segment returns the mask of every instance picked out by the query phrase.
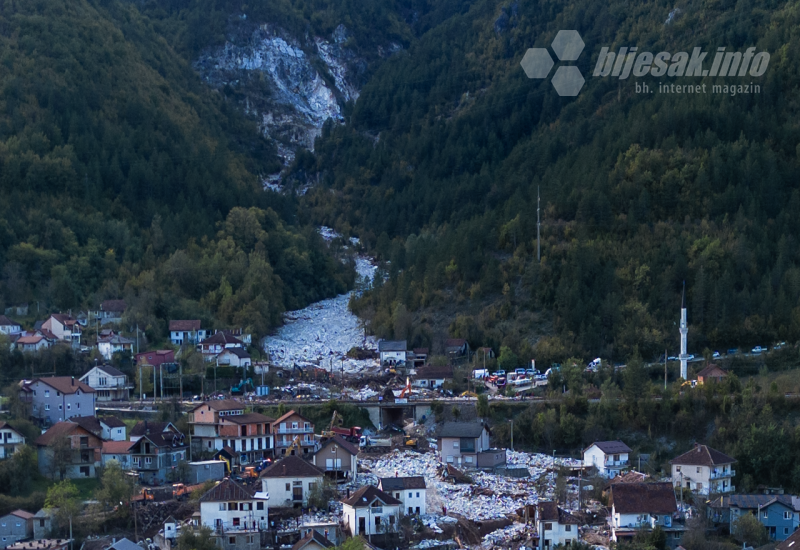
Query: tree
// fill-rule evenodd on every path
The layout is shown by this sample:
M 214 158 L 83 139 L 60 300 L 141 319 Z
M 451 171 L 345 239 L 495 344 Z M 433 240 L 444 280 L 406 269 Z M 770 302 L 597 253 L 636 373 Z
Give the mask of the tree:
M 14 496 L 27 493 L 30 485 L 32 471 L 31 464 L 36 464 L 36 454 L 32 447 L 28 445 L 24 445 L 15 452 L 10 459 L 0 462 L 0 486 L 4 487 L 4 492 L 10 495 Z
M 189 478 L 191 473 L 191 469 L 187 461 L 181 460 L 176 466 L 169 470 L 167 474 L 168 479 L 171 483 L 186 482 Z
M 51 466 L 51 474 L 54 478 L 57 472 L 60 480 L 64 480 L 66 474 L 69 467 L 72 463 L 72 452 L 71 439 L 68 437 L 61 437 L 56 439 L 50 447 L 52 453 Z
M 735 520 L 733 524 L 732 534 L 737 541 L 758 547 L 766 543 L 768 540 L 767 532 L 764 526 L 757 517 L 749 513 L 745 513 Z
M 498 364 L 500 368 L 507 371 L 512 370 L 518 366 L 519 362 L 518 356 L 512 351 L 510 347 L 506 346 L 501 346 L 501 351 L 500 356 L 498 360 Z
M 61 529 L 65 529 L 68 525 L 70 538 L 72 538 L 72 524 L 73 518 L 79 515 L 81 511 L 81 505 L 79 499 L 79 489 L 69 480 L 64 480 L 55 484 L 48 489 L 45 501 L 45 509 L 52 513 L 55 520 Z
M 490 409 L 488 397 L 486 394 L 480 394 L 477 399 L 477 403 L 476 407 L 478 416 L 484 419 L 488 418 L 490 415 Z
M 218 550 L 210 527 L 202 526 L 198 529 L 186 529 L 182 530 L 181 534 L 178 538 L 177 545 L 177 550 Z
M 336 550 L 363 550 L 366 548 L 365 543 L 363 537 L 357 537 L 349 538 L 336 548 Z
M 457 406 L 453 406 L 451 413 L 452 413 L 453 418 L 457 421 L 459 420 L 461 413 L 461 409 Z
M 5 388 L 3 392 L 6 408 L 13 419 L 28 419 L 30 416 L 30 405 L 22 400 L 19 395 L 20 391 L 19 384 L 13 383 Z
M 103 471 L 101 481 L 101 486 L 96 492 L 96 499 L 101 503 L 105 510 L 109 510 L 123 503 L 129 502 L 134 492 L 134 484 L 130 477 L 124 471 L 120 465 L 116 460 L 111 460 L 106 465 Z M 128 510 L 125 506 L 120 506 L 118 510 Z

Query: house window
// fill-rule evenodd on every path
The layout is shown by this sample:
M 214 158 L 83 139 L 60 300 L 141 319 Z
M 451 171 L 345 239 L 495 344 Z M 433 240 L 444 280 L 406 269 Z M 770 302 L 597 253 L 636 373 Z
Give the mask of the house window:
M 696 469 L 696 473 L 699 473 L 697 474 L 701 473 L 701 467 L 697 467 Z
M 58 405 L 58 410 L 63 410 L 63 405 L 61 404 Z
M 229 536 L 229 545 L 235 545 L 236 543 L 236 538 L 235 536 L 231 536 L 230 538 Z
M 50 406 L 49 404 L 45 404 L 45 410 L 48 411 L 50 410 Z
M 789 529 L 788 527 L 784 527 L 784 534 L 787 535 L 789 534 Z
M 418 498 L 420 497 L 420 493 L 418 491 L 416 494 L 417 499 Z
M 233 520 L 233 526 L 235 527 L 239 527 L 240 525 L 240 518 L 238 517 L 234 517 Z
M 788 511 L 784 511 L 783 517 L 785 521 L 786 520 L 792 519 L 792 513 Z
M 552 523 L 545 523 L 544 528 L 545 531 L 549 531 L 552 530 Z
M 226 511 L 226 503 L 219 503 L 219 511 Z
M 264 503 L 262 502 L 257 502 L 256 505 L 256 509 L 259 510 L 264 510 Z
M 76 409 L 80 409 L 80 403 L 76 403 Z
M 290 491 L 291 490 L 291 486 L 290 483 L 286 483 L 285 485 L 285 489 L 286 491 Z
M 454 441 L 453 443 L 453 447 L 454 449 L 458 449 L 459 447 L 459 443 L 458 441 Z
M 50 392 L 49 390 L 45 390 L 45 397 L 48 398 L 50 397 Z
M 67 410 L 71 410 L 71 404 L 67 404 Z
M 299 423 L 297 422 L 293 422 L 292 425 L 292 429 L 294 430 L 298 429 L 299 425 Z
M 390 516 L 389 519 L 389 523 L 390 525 L 394 525 L 395 518 L 394 516 Z
M 145 464 L 148 465 L 152 463 L 152 458 L 150 457 L 145 457 Z
M 681 466 L 676 466 L 676 472 L 681 472 Z
M 765 509 L 762 513 L 762 518 L 764 519 L 768 519 L 768 511 L 766 510 Z
M 238 509 L 238 503 L 236 502 L 229 502 L 228 505 L 228 510 L 231 511 L 237 511 Z
M 565 525 L 564 528 L 565 532 L 571 532 L 571 525 Z

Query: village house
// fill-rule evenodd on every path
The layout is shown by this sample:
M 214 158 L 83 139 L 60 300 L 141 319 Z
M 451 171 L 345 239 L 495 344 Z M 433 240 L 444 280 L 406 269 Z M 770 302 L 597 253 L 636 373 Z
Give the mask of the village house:
M 790 536 L 778 544 L 777 544 L 774 550 L 797 550 L 800 546 L 800 528 L 789 535 Z
M 272 431 L 274 443 L 275 455 L 277 457 L 284 455 L 295 439 L 299 437 L 299 443 L 302 450 L 302 454 L 307 454 L 313 452 L 316 448 L 317 443 L 314 434 L 314 425 L 307 419 L 293 410 L 292 409 L 272 423 Z
M 225 329 L 215 330 L 214 333 L 224 333 L 228 335 L 228 336 L 232 336 L 243 342 L 246 345 L 251 345 L 252 341 L 252 335 L 241 328 L 236 329 Z
M 215 361 L 224 350 L 237 348 L 244 349 L 244 343 L 232 335 L 223 332 L 219 332 L 202 340 L 198 345 L 198 349 L 206 361 Z
M 153 351 L 142 352 L 135 355 L 135 362 L 137 366 L 144 366 L 144 365 L 157 367 L 165 363 L 175 363 L 174 350 L 157 350 Z
M 130 392 L 133 388 L 133 384 L 129 383 L 126 375 L 116 368 L 109 365 L 103 365 L 94 367 L 81 377 L 80 380 L 95 390 L 95 398 L 97 402 L 118 401 L 128 401 L 130 398 Z
M 244 413 L 244 405 L 235 400 L 212 400 L 199 405 L 191 411 L 192 444 L 197 451 L 204 452 L 219 451 L 228 446 L 233 452 L 234 465 L 241 465 L 259 462 L 272 455 L 273 443 L 271 428 L 274 419 L 258 413 Z
M 206 338 L 208 330 L 201 329 L 201 320 L 172 320 L 169 322 L 170 340 L 175 345 L 194 345 Z
M 603 441 L 593 443 L 583 450 L 583 464 L 587 467 L 594 466 L 598 471 L 599 475 L 606 477 L 615 477 L 628 468 L 630 464 L 629 455 L 632 451 L 626 444 L 620 441 Z
M 130 441 L 103 441 L 101 451 L 101 464 L 105 467 L 111 460 L 118 462 L 124 470 L 130 470 L 132 467 L 132 461 L 130 451 L 134 443 Z
M 782 541 L 788 538 L 800 526 L 800 499 L 794 496 L 786 495 L 749 494 L 745 495 L 722 495 L 711 506 L 723 515 L 727 515 L 730 531 L 733 532 L 736 521 L 745 514 L 752 514 L 763 524 L 771 540 Z M 724 511 L 719 508 L 724 506 Z
M 312 458 L 313 464 L 319 468 L 325 471 L 326 475 L 332 476 L 337 479 L 347 479 L 355 482 L 357 474 L 357 457 L 359 450 L 356 446 L 337 435 L 331 438 L 326 439 L 321 442 L 320 447 L 314 454 Z
M 427 362 L 428 357 L 429 353 L 429 348 L 413 348 L 411 354 L 408 358 L 409 362 L 411 362 L 413 367 L 418 368 L 424 366 Z
M 378 342 L 378 349 L 380 357 L 380 363 L 382 367 L 390 366 L 394 366 L 400 363 L 405 363 L 407 359 L 407 340 L 398 341 L 382 340 Z
M 170 422 L 157 422 L 144 420 L 137 423 L 131 431 L 129 438 L 131 442 L 135 442 L 145 435 L 162 433 L 168 436 L 177 435 L 181 435 L 180 431 Z
M 111 361 L 114 354 L 119 352 L 125 356 L 133 357 L 133 347 L 135 343 L 133 339 L 124 337 L 118 334 L 113 334 L 105 337 L 98 338 L 97 343 L 97 347 L 99 352 L 107 361 Z
M 118 299 L 116 300 L 105 300 L 101 302 L 99 311 L 95 312 L 95 318 L 99 321 L 101 325 L 113 323 L 121 323 L 123 314 L 127 308 L 127 304 L 124 300 Z
M 488 427 L 480 422 L 447 422 L 442 425 L 437 434 L 437 442 L 440 453 L 440 459 L 443 463 L 456 465 L 460 467 L 475 468 L 493 468 L 506 463 L 506 449 L 491 449 L 490 444 L 490 433 Z
M 82 332 L 81 326 L 77 320 L 66 314 L 52 314 L 40 327 L 46 330 L 53 334 L 58 340 L 66 342 L 76 348 L 80 346 L 80 340 Z
M 335 521 L 333 519 L 326 521 L 306 521 L 299 526 L 300 533 L 303 538 L 307 537 L 316 531 L 318 536 L 326 539 L 335 546 L 341 544 L 346 539 L 343 535 L 339 521 Z
M 380 478 L 378 484 L 378 488 L 385 493 L 394 496 L 394 498 L 401 502 L 400 513 L 410 515 L 427 515 L 426 503 L 427 487 L 423 476 L 395 477 Z
M 241 367 L 245 368 L 251 366 L 252 362 L 250 354 L 243 348 L 233 348 L 225 349 L 218 354 L 215 360 L 218 365 L 237 367 Z
M 32 541 L 23 541 L 5 547 L 5 550 L 67 550 L 70 546 L 70 539 L 39 539 Z
M 335 544 L 330 541 L 326 537 L 315 530 L 310 530 L 305 536 L 292 546 L 291 550 L 324 550 L 330 548 L 334 548 Z
M 51 342 L 43 336 L 38 334 L 31 335 L 22 335 L 12 341 L 15 348 L 23 352 L 27 352 L 29 353 L 34 352 L 51 347 Z
M 33 522 L 34 514 L 23 510 L 18 509 L 0 517 L 0 539 L 4 548 L 7 546 L 12 545 L 20 541 L 26 540 L 31 538 L 33 534 Z
M 124 441 L 126 438 L 126 428 L 125 423 L 115 417 L 76 416 L 69 420 L 78 424 L 103 440 L 116 441 Z
M 436 389 L 440 388 L 448 381 L 452 381 L 453 377 L 453 366 L 429 366 L 417 368 L 413 386 L 429 389 Z
M 274 463 L 262 471 L 260 475 L 263 492 L 269 494 L 273 506 L 307 506 L 310 493 L 322 484 L 324 475 L 322 470 L 298 456 L 289 455 Z
M 5 421 L 0 421 L 0 460 L 8 458 L 18 451 L 25 443 L 25 437 Z
M 470 353 L 470 348 L 468 342 L 464 339 L 459 338 L 455 339 L 449 339 L 445 340 L 444 345 L 445 353 L 450 360 L 458 360 L 464 358 L 468 358 Z
M 45 509 L 43 508 L 36 512 L 32 521 L 33 527 L 33 539 L 38 540 L 46 538 L 50 534 L 53 524 L 53 518 L 55 511 L 54 509 Z
M 345 531 L 349 531 L 352 536 L 367 536 L 396 531 L 399 523 L 401 502 L 397 499 L 373 486 L 369 485 L 360 488 L 349 497 L 341 501 L 343 505 L 342 515 Z
M 0 315 L 0 334 L 11 335 L 17 334 L 21 333 L 22 329 L 20 324 L 13 321 L 4 315 Z
M 260 531 L 268 527 L 268 503 L 265 495 L 255 494 L 246 487 L 227 478 L 200 497 L 200 516 L 202 525 L 211 528 L 220 548 L 236 550 L 259 550 L 261 546 Z
M 732 468 L 736 460 L 706 445 L 696 444 L 693 449 L 669 461 L 671 465 L 673 485 L 689 488 L 700 494 L 706 495 L 710 493 L 716 494 L 723 493 L 733 493 L 735 489 L 731 482 L 736 473 Z
M 536 549 L 541 550 L 551 550 L 558 545 L 568 545 L 579 540 L 578 530 L 580 523 L 579 518 L 560 508 L 555 502 L 549 501 L 538 502 L 536 509 L 536 518 L 537 532 L 539 537 Z
M 31 406 L 31 416 L 38 421 L 51 425 L 69 418 L 86 414 L 95 414 L 95 390 L 86 384 L 72 377 L 62 376 L 58 377 L 37 378 L 30 381 L 23 381 L 20 391 L 20 399 Z
M 63 475 L 67 479 L 95 477 L 97 468 L 101 463 L 102 440 L 97 436 L 76 423 L 68 421 L 63 421 L 55 424 L 43 434 L 36 439 L 36 443 L 38 454 L 38 466 L 41 474 L 56 479 Z
M 697 373 L 697 383 L 701 385 L 712 380 L 719 383 L 727 376 L 727 372 L 726 372 L 714 364 L 709 364 Z
M 610 489 L 610 500 L 611 512 L 609 516 L 609 521 L 611 529 L 611 540 L 615 542 L 632 539 L 641 529 L 653 529 L 658 525 L 667 533 L 668 543 L 670 538 L 674 541 L 680 540 L 683 529 L 682 525 L 673 525 L 673 516 L 677 511 L 677 501 L 673 487 L 668 481 L 657 483 L 625 483 L 612 485 Z
M 139 478 L 143 483 L 151 485 L 160 484 L 173 480 L 173 472 L 180 462 L 187 460 L 188 447 L 184 442 L 184 435 L 167 432 L 160 432 L 143 435 L 131 445 L 129 452 L 131 457 L 131 469 L 139 473 Z

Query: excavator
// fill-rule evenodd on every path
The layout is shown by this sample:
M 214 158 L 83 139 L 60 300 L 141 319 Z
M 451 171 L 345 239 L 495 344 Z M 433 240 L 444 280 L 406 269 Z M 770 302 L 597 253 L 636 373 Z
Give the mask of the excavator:
M 341 427 L 343 423 L 343 417 L 336 411 L 334 411 L 329 425 L 327 429 L 323 430 L 321 434 L 314 436 L 321 440 L 329 439 L 338 436 L 350 442 L 358 442 L 361 435 L 361 428 L 356 426 L 349 428 L 345 428 Z
M 399 396 L 399 398 L 406 398 L 411 396 L 412 390 L 410 380 L 410 378 L 407 378 L 406 386 L 404 387 Z
M 285 456 L 289 456 L 295 454 L 299 456 L 302 454 L 302 450 L 301 439 L 299 435 L 294 438 L 294 439 L 286 450 Z

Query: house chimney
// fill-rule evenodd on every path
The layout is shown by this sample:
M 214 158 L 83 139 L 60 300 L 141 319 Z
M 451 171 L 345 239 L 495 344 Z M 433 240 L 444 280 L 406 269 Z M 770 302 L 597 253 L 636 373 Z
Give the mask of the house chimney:
M 75 385 L 74 376 L 73 376 L 71 380 L 71 385 L 73 386 Z

